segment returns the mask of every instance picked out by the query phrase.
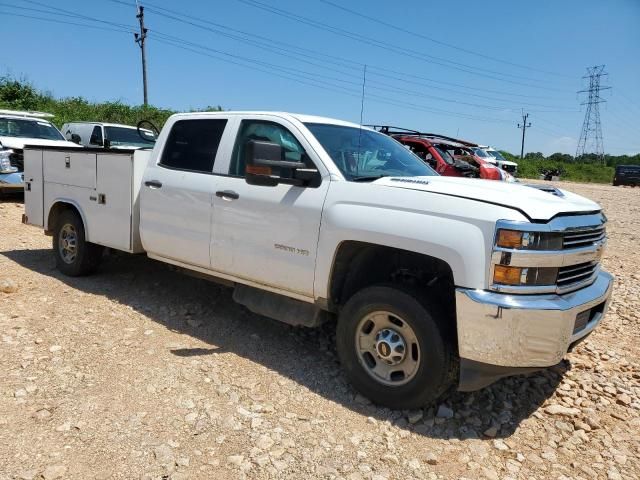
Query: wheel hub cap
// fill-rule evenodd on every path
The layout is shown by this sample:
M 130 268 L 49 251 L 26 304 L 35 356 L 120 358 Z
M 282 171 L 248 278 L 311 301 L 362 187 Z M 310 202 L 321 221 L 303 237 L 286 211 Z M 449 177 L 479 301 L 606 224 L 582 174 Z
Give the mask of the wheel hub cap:
M 376 351 L 380 359 L 390 365 L 396 365 L 400 363 L 404 360 L 406 352 L 406 344 L 402 335 L 391 329 L 383 329 L 376 334 Z
M 387 311 L 375 311 L 361 318 L 356 331 L 355 346 L 360 363 L 368 374 L 377 381 L 387 386 L 399 386 L 405 384 L 413 379 L 417 373 L 420 362 L 420 348 L 416 334 L 410 324 L 397 315 Z

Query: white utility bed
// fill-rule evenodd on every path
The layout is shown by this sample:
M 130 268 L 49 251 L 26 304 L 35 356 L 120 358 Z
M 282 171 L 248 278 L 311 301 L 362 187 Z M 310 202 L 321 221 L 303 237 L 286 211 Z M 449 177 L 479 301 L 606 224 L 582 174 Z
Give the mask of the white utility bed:
M 139 193 L 142 176 L 151 150 L 108 150 L 79 148 L 33 147 L 27 146 L 24 151 L 25 207 L 25 222 L 49 230 L 53 227 L 43 212 L 50 212 L 53 205 L 59 202 L 75 205 L 83 215 L 87 241 L 136 254 L 143 251 L 139 233 Z

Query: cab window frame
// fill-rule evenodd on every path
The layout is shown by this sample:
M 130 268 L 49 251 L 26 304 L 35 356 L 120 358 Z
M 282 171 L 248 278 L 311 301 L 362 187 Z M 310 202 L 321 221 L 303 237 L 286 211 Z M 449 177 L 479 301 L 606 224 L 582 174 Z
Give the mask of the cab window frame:
M 209 175 L 215 175 L 214 171 L 217 157 L 221 150 L 225 134 L 231 126 L 229 118 L 185 118 L 176 120 L 171 126 L 171 128 L 167 135 L 166 139 L 163 143 L 162 151 L 159 155 L 156 166 L 170 170 Z M 193 122 L 202 122 L 221 123 L 222 127 L 220 128 L 215 149 L 210 152 L 212 155 L 210 169 L 206 170 L 180 167 L 162 162 L 169 151 L 175 130 L 177 125 L 182 125 Z
M 233 172 L 237 167 L 238 156 L 241 145 L 241 138 L 245 138 L 244 134 L 244 130 L 248 124 L 256 124 L 273 125 L 287 132 L 296 142 L 302 150 L 301 161 L 307 161 L 307 168 L 315 168 L 321 171 L 309 153 L 309 150 L 299 136 L 294 133 L 291 128 L 277 121 L 269 119 L 253 118 L 244 118 L 239 121 L 236 128 L 235 137 L 233 140 L 233 146 L 227 170 L 223 175 L 235 178 L 246 179 L 246 163 L 242 174 L 237 174 Z

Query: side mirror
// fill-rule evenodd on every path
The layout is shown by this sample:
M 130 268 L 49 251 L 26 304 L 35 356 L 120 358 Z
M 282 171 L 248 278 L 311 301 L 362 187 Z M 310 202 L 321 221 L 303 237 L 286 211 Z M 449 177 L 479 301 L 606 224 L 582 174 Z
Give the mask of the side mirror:
M 246 144 L 245 153 L 245 179 L 248 184 L 264 186 L 275 186 L 281 183 L 290 185 L 303 187 L 307 186 L 316 187 L 320 184 L 321 179 L 318 171 L 313 168 L 308 168 L 304 162 L 299 162 L 283 160 L 283 149 L 281 145 L 272 142 L 251 140 Z
M 70 141 L 74 143 L 79 144 L 81 143 L 81 137 L 77 134 L 73 133 L 70 137 Z
M 103 146 L 105 149 L 109 149 L 110 147 L 110 140 L 109 140 L 105 138 L 103 142 Z

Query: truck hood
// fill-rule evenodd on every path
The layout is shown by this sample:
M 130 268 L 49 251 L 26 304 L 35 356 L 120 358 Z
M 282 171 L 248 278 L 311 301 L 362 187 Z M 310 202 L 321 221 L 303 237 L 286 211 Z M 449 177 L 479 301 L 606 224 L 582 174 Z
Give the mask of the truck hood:
M 23 149 L 25 145 L 44 146 L 71 147 L 82 148 L 77 144 L 64 140 L 53 140 L 29 138 L 16 137 L 0 136 L 0 143 L 4 148 L 19 149 Z
M 415 190 L 470 199 L 490 204 L 495 204 L 518 210 L 524 214 L 532 220 L 541 221 L 547 221 L 559 214 L 601 211 L 601 207 L 596 203 L 588 199 L 564 190 L 556 189 L 559 195 L 540 190 L 523 184 L 440 176 L 431 176 L 427 177 L 384 177 L 373 182 L 374 185 Z

